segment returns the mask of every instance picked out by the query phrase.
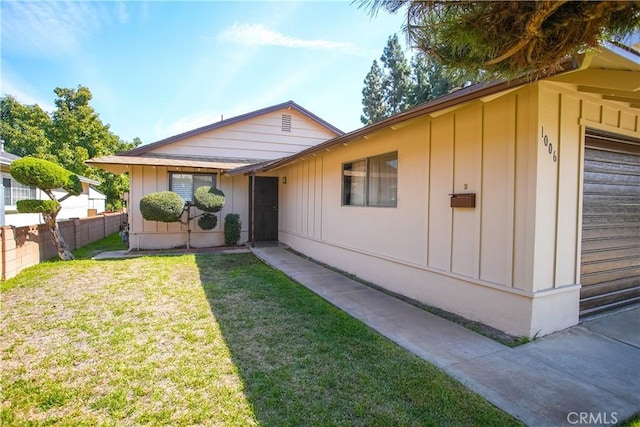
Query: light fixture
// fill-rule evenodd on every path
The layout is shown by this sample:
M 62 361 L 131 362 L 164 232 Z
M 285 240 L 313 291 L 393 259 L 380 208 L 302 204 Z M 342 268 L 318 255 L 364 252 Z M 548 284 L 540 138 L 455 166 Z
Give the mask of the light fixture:
M 282 177 L 282 182 L 283 184 L 287 184 L 287 177 L 285 176 Z

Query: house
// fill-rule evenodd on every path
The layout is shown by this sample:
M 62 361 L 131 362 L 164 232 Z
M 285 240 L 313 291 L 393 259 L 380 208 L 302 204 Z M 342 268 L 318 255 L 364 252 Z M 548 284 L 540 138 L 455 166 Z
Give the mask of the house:
M 205 231 L 198 228 L 195 220 L 190 226 L 190 247 L 208 247 L 224 245 L 223 218 L 228 213 L 240 214 L 242 224 L 241 241 L 249 240 L 249 230 L 254 229 L 257 240 L 278 240 L 278 212 L 277 197 L 274 203 L 266 199 L 256 200 L 256 217 L 249 215 L 250 199 L 249 195 L 254 185 L 245 175 L 229 176 L 226 172 L 240 167 L 272 161 L 298 152 L 343 134 L 340 130 L 290 100 L 284 103 L 228 119 L 122 153 L 90 160 L 86 163 L 117 174 L 128 172 L 130 180 L 129 202 L 129 245 L 134 250 L 179 247 L 187 245 L 187 227 L 179 223 L 163 223 L 143 220 L 139 210 L 139 201 L 144 195 L 155 192 L 169 190 L 177 192 L 187 201 L 191 201 L 195 189 L 200 186 L 214 186 L 222 190 L 226 197 L 225 207 L 218 215 L 219 219 L 217 227 L 211 231 Z M 261 178 L 255 182 L 258 195 L 267 188 Z M 268 190 L 277 192 L 277 187 L 269 186 Z
M 0 214 L 0 226 L 9 225 L 18 226 L 35 225 L 44 223 L 40 214 L 18 213 L 16 206 L 16 201 L 27 199 L 35 199 L 46 200 L 50 199 L 45 193 L 35 187 L 23 185 L 15 180 L 10 174 L 10 164 L 21 157 L 5 152 L 3 147 L 0 147 L 0 172 L 2 179 L 3 202 Z M 68 198 L 61 203 L 61 210 L 58 215 L 58 220 L 73 218 L 81 218 L 94 215 L 105 211 L 106 196 L 92 187 L 100 184 L 100 182 L 79 175 L 83 188 L 82 194 Z M 59 199 L 67 193 L 53 190 L 54 195 Z
M 636 50 L 611 46 L 573 59 L 560 72 L 534 82 L 519 80 L 481 84 L 466 88 L 361 129 L 343 135 L 292 105 L 291 124 L 284 133 L 286 104 L 181 135 L 110 158 L 94 159 L 88 163 L 117 172 L 130 171 L 132 248 L 164 247 L 185 241 L 179 225 L 144 222 L 136 208 L 141 196 L 150 192 L 175 188 L 179 180 L 195 182 L 198 173 L 211 173 L 209 180 L 231 196 L 224 210 L 241 214 L 244 225 L 243 240 L 277 240 L 308 256 L 372 282 L 391 291 L 520 336 L 540 336 L 577 324 L 580 317 L 640 301 L 640 56 Z M 272 129 L 260 142 L 250 138 L 260 126 L 252 120 L 269 122 Z M 302 143 L 289 144 L 283 136 L 302 131 L 311 138 L 306 148 Z M 200 245 L 220 244 L 220 239 L 201 232 Z

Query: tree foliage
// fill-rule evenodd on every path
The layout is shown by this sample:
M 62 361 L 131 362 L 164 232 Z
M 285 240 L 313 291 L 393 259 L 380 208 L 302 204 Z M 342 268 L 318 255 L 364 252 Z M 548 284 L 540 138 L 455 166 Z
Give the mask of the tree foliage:
M 387 71 L 383 81 L 383 93 L 388 109 L 389 114 L 392 115 L 402 112 L 407 108 L 408 102 L 408 96 L 410 88 L 410 79 L 411 71 L 403 50 L 396 34 L 389 37 L 389 38 L 380 60 Z
M 37 105 L 24 105 L 8 94 L 0 99 L 2 123 L 0 125 L 1 136 L 5 143 L 5 150 L 22 157 L 31 156 L 45 159 L 57 163 L 71 172 L 98 180 L 102 183 L 97 189 L 106 195 L 108 208 L 120 208 L 120 197 L 123 192 L 128 191 L 128 177 L 124 175 L 115 175 L 105 171 L 87 166 L 84 162 L 90 158 L 113 154 L 131 149 L 139 145 L 141 141 L 137 138 L 132 142 L 125 142 L 110 131 L 109 125 L 103 124 L 95 110 L 89 104 L 93 96 L 89 89 L 79 85 L 77 89 L 57 88 L 54 91 L 57 97 L 55 101 L 56 108 L 50 116 Z
M 50 231 L 52 240 L 57 249 L 59 257 L 63 260 L 72 260 L 73 256 L 60 231 L 57 222 L 57 216 L 61 208 L 61 202 L 69 197 L 81 194 L 83 190 L 82 185 L 77 175 L 48 160 L 31 157 L 26 157 L 12 162 L 10 166 L 10 173 L 15 180 L 25 185 L 35 186 L 45 193 L 52 200 L 23 200 L 17 202 L 17 210 L 22 213 L 40 213 Z M 67 194 L 58 199 L 53 190 L 63 189 Z
M 412 73 L 412 83 L 408 99 L 408 105 L 413 106 L 438 98 L 450 92 L 454 87 L 458 77 L 454 77 L 437 61 L 433 58 L 419 51 L 412 59 L 411 63 Z
M 393 35 L 389 37 L 381 59 L 383 66 L 382 70 L 374 59 L 371 69 L 365 78 L 362 94 L 363 112 L 361 116 L 361 122 L 366 125 L 374 123 L 419 104 L 436 98 L 450 92 L 454 86 L 456 81 L 462 81 L 464 76 L 460 73 L 448 70 L 431 57 L 419 51 L 408 63 L 397 36 Z
M 509 78 L 524 75 L 534 78 L 558 69 L 567 58 L 588 48 L 595 48 L 604 40 L 620 41 L 627 35 L 640 27 L 640 1 L 530 1 L 404 0 L 359 0 L 360 5 L 374 14 L 382 9 L 392 13 L 405 9 L 406 19 L 405 30 L 411 42 L 415 47 L 436 58 L 445 66 L 465 70 L 476 79 L 500 77 Z
M 365 86 L 362 92 L 363 113 L 360 119 L 363 124 L 369 124 L 377 122 L 387 117 L 387 108 L 385 102 L 384 95 L 383 74 L 376 60 L 374 60 L 371 68 L 364 81 Z
M 30 157 L 26 157 L 12 162 L 10 166 L 10 174 L 19 182 L 25 185 L 34 186 L 46 192 L 51 190 L 62 189 L 71 195 L 75 196 L 81 194 L 83 189 L 78 176 L 56 164 L 47 160 Z

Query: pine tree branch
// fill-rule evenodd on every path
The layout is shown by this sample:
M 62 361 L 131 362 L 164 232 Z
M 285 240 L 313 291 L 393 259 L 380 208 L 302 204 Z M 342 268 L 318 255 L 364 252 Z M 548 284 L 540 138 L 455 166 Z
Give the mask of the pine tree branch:
M 497 64 L 509 58 L 514 55 L 525 47 L 537 33 L 545 19 L 555 12 L 559 7 L 566 3 L 569 0 L 562 0 L 558 1 L 546 1 L 542 6 L 538 8 L 533 16 L 527 25 L 523 38 L 507 51 L 497 57 L 487 61 L 483 64 L 488 66 Z

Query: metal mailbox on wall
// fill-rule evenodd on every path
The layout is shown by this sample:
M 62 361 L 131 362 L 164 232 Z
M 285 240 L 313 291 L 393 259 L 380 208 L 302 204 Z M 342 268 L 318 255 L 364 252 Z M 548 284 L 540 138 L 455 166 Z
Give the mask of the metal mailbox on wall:
M 476 197 L 475 193 L 462 193 L 460 194 L 450 194 L 450 205 L 453 209 L 453 207 L 458 207 L 475 208 L 475 201 Z

